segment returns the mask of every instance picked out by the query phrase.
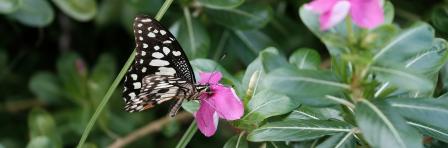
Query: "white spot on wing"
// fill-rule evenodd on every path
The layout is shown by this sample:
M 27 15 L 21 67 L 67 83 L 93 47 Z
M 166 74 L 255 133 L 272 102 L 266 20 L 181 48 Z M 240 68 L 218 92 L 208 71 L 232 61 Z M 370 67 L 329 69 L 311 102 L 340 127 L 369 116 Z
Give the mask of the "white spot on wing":
M 130 96 L 130 99 L 133 100 L 135 99 L 136 95 L 134 92 L 132 92 L 127 95 Z
M 179 51 L 174 51 L 172 52 L 174 56 L 180 56 L 181 54 L 181 52 Z
M 155 34 L 153 32 L 149 32 L 151 33 L 148 33 L 148 37 L 155 37 Z
M 142 31 L 143 30 L 138 30 L 138 34 L 139 32 L 141 35 Z
M 141 27 L 142 27 L 143 24 L 140 23 L 136 26 Z
M 173 42 L 169 40 L 168 40 L 164 41 L 163 40 L 163 44 L 169 44 Z
M 141 71 L 144 72 L 146 72 L 147 68 L 145 67 L 143 67 Z
M 143 44 L 143 48 L 147 48 L 148 46 L 148 44 L 144 43 Z
M 140 59 L 139 63 L 140 62 L 141 65 L 144 61 L 143 59 Z
M 164 30 L 160 30 L 160 34 L 163 35 L 167 34 L 166 33 L 166 31 Z
M 144 56 L 146 55 L 146 52 L 144 51 L 142 51 L 141 55 Z
M 134 88 L 135 89 L 140 89 L 141 87 L 141 83 L 139 82 L 135 82 L 134 84 L 133 82 Z
M 165 60 L 155 59 L 154 59 L 148 64 L 151 66 L 160 66 L 158 67 L 162 66 L 166 66 L 169 65 L 169 62 Z
M 151 22 L 152 20 L 148 18 L 146 19 L 141 20 L 141 22 Z
M 137 74 L 131 74 L 131 76 L 133 80 L 137 80 L 137 76 L 138 78 Z
M 170 67 L 160 67 L 158 68 L 159 72 L 154 73 L 157 75 L 174 75 L 176 73 L 175 69 L 174 69 Z
M 163 47 L 163 51 L 165 55 L 168 55 L 170 51 L 170 49 L 166 47 Z
M 159 50 L 161 48 L 158 46 L 154 46 L 155 51 L 156 50 Z
M 155 52 L 151 55 L 155 58 L 161 58 L 165 56 L 161 53 L 159 52 Z
M 139 40 L 142 41 L 143 39 L 143 37 L 139 37 Z

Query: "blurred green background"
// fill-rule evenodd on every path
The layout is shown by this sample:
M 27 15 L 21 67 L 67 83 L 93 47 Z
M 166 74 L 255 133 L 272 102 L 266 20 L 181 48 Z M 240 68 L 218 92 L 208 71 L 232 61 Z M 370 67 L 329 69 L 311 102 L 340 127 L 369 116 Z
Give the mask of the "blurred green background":
M 131 31 L 133 18 L 138 14 L 155 15 L 164 2 L 163 0 L 0 0 L 0 143 L 0 147 L 75 147 L 88 121 L 105 93 L 134 48 L 133 36 Z M 298 8 L 309 0 L 175 0 L 161 21 L 177 38 L 191 60 L 206 58 L 218 62 L 235 77 L 240 79 L 247 65 L 256 58 L 258 52 L 268 47 L 273 46 L 280 50 L 281 54 L 288 55 L 297 49 L 305 47 L 315 49 L 324 57 L 323 61 L 328 61 L 327 51 L 317 38 L 313 36 L 301 22 L 298 15 Z M 89 137 L 87 147 L 106 147 L 143 126 L 165 117 L 171 104 L 167 104 L 144 112 L 131 114 L 124 112 L 120 86 L 114 94 Z M 428 21 L 437 29 L 438 36 L 446 39 L 448 31 L 448 0 L 392 0 L 395 10 L 396 25 L 406 26 L 416 21 Z M 188 116 L 182 122 L 168 121 L 160 129 L 133 142 L 125 147 L 174 147 L 188 126 L 192 118 Z M 188 147 L 221 147 L 237 131 L 221 121 L 217 134 L 209 139 L 197 132 Z M 223 60 L 219 60 L 223 55 L 227 55 Z

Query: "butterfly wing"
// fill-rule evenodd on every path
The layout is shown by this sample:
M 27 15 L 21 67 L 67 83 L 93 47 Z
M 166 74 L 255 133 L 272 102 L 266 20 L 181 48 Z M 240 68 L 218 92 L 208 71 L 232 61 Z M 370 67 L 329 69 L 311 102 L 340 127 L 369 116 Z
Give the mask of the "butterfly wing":
M 187 58 L 181 47 L 172 34 L 156 20 L 148 16 L 139 16 L 135 18 L 133 29 L 134 31 L 137 52 L 135 61 L 125 76 L 123 97 L 127 105 L 125 107 L 127 111 L 141 111 L 145 109 L 150 108 L 155 105 L 174 98 L 178 98 L 183 100 L 184 94 L 173 94 L 159 95 L 160 94 L 168 89 L 155 89 L 157 88 L 152 86 L 163 82 L 168 82 L 173 78 L 179 78 L 187 84 L 191 85 L 195 83 L 195 79 L 194 74 Z M 176 92 L 180 91 L 177 86 L 172 86 L 168 91 Z M 169 77 L 162 80 L 150 79 L 157 76 L 164 76 Z M 150 75 L 152 77 L 145 78 Z

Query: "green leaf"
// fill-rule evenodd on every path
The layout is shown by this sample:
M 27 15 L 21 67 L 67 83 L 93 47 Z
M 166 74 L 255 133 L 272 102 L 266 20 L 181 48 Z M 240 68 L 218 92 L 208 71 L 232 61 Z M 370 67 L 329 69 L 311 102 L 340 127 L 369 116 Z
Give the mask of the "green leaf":
M 431 48 L 422 52 L 411 58 L 406 63 L 405 67 L 411 69 L 418 71 L 420 73 L 430 76 L 439 72 L 440 70 L 447 61 L 448 59 L 448 54 L 447 50 L 448 44 L 445 40 L 440 38 L 436 38 L 433 43 Z
M 15 12 L 8 14 L 8 15 L 22 23 L 29 26 L 34 27 L 43 27 L 48 25 L 53 21 L 54 17 L 54 13 L 52 8 L 49 3 L 45 0 L 22 0 L 22 3 L 19 8 Z
M 433 9 L 431 16 L 431 20 L 434 27 L 443 32 L 448 33 L 448 28 L 446 27 L 448 24 L 448 7 L 445 5 L 441 5 L 443 6 L 439 6 Z
M 236 135 L 232 137 L 227 141 L 223 147 L 224 148 L 248 148 L 248 143 L 246 139 L 241 133 L 240 135 Z
M 328 108 L 310 107 L 302 105 L 297 109 L 292 111 L 285 119 L 286 120 L 290 120 L 309 119 L 322 120 L 335 119 L 342 120 L 339 110 L 332 108 Z
M 208 55 L 208 51 L 210 47 L 210 38 L 204 26 L 195 19 L 187 20 L 189 19 L 183 19 L 178 21 L 170 27 L 170 31 L 177 39 L 182 46 L 187 55 L 192 59 L 199 58 L 203 58 L 207 56 Z
M 198 101 L 193 100 L 191 101 L 184 101 L 182 104 L 182 108 L 187 111 L 191 113 L 197 112 L 197 109 L 198 111 L 200 105 Z
M 21 4 L 22 2 L 22 0 L 0 0 L 0 13 L 6 14 L 11 13 L 17 10 Z
M 272 52 L 260 52 L 259 56 L 261 60 L 262 65 L 264 70 L 268 73 L 272 71 L 281 67 L 287 66 L 289 65 L 287 61 L 283 56 L 278 53 L 278 49 L 274 48 L 275 47 L 270 47 L 264 50 L 265 51 L 274 51 Z
M 30 81 L 29 86 L 30 90 L 38 97 L 38 99 L 44 102 L 49 103 L 61 102 L 62 92 L 61 85 L 59 81 L 55 75 L 48 72 L 40 72 L 34 75 L 33 75 Z
M 206 12 L 210 19 L 215 22 L 229 28 L 240 30 L 252 30 L 261 28 L 265 26 L 270 20 L 272 11 L 269 5 L 259 4 L 251 3 L 253 4 L 244 4 L 236 8 L 232 9 L 207 9 Z
M 71 17 L 79 21 L 88 21 L 92 19 L 96 15 L 97 11 L 97 5 L 95 0 L 52 0 L 55 4 L 58 7 L 66 14 Z
M 56 132 L 55 125 L 56 127 L 54 120 L 51 115 L 44 110 L 39 108 L 34 108 L 30 113 L 28 116 L 28 120 L 29 130 L 31 138 L 34 138 L 40 136 L 51 135 L 55 133 Z
M 255 30 L 253 31 L 234 31 L 229 38 L 228 42 L 226 44 L 225 49 L 228 49 L 232 51 L 228 52 L 234 56 L 239 57 L 241 61 L 247 64 L 248 64 L 254 60 L 261 50 L 262 50 L 268 47 L 275 45 L 275 44 L 271 38 L 262 32 L 260 31 Z
M 37 136 L 39 137 L 32 138 L 30 142 L 27 144 L 27 148 L 58 148 L 62 146 L 57 146 L 49 137 L 45 136 Z
M 339 82 L 339 81 L 335 74 L 329 71 L 307 70 L 300 70 L 295 68 L 291 68 L 281 68 L 274 71 L 268 74 L 264 80 L 268 88 L 276 92 L 287 95 L 300 103 L 303 103 L 309 105 L 324 105 L 337 104 L 333 101 L 329 97 L 328 99 L 328 95 L 338 94 L 349 89 L 350 87 L 349 85 Z
M 432 89 L 433 87 L 433 83 L 426 78 L 426 77 L 415 72 L 407 69 L 396 68 L 384 67 L 371 67 L 370 70 L 375 73 L 377 77 L 376 78 L 381 81 L 385 83 L 389 83 L 394 86 L 413 91 L 427 91 Z
M 199 2 L 205 6 L 205 7 L 215 9 L 223 9 L 234 8 L 240 5 L 245 1 L 243 0 L 199 0 Z
M 366 35 L 362 41 L 361 46 L 366 49 L 368 49 L 372 52 L 376 52 L 386 46 L 390 41 L 394 39 L 394 37 L 398 34 L 400 30 L 396 25 L 389 24 L 387 25 L 382 25 L 372 30 L 369 30 L 368 34 Z
M 284 120 L 286 121 L 273 122 L 269 123 L 254 130 L 248 135 L 248 140 L 253 142 L 268 141 L 301 141 L 313 139 L 321 137 L 327 135 L 331 135 L 336 133 L 345 132 L 351 132 L 351 126 L 345 122 L 334 120 Z
M 424 23 L 419 23 L 403 32 L 397 36 L 384 47 L 374 54 L 372 61 L 372 63 L 376 63 L 377 61 L 381 61 L 381 63 L 394 64 L 402 64 L 408 59 L 415 56 L 422 51 L 430 49 L 434 39 L 434 32 L 433 28 L 429 25 Z
M 80 58 L 78 54 L 72 53 L 68 53 L 61 56 L 60 57 L 57 62 L 57 69 L 61 82 L 63 86 L 63 89 L 69 99 L 70 99 L 75 102 L 80 103 L 87 98 L 86 81 L 86 77 L 85 72 L 80 71 L 79 67 L 76 65 L 83 63 L 82 59 Z
M 273 116 L 280 115 L 290 112 L 299 106 L 299 104 L 294 102 L 288 97 L 284 95 L 265 90 L 258 93 L 249 101 L 247 110 L 247 114 L 241 119 L 244 123 L 251 124 L 258 124 L 265 119 Z
M 394 15 L 395 15 L 394 8 L 393 4 L 389 1 L 385 1 L 385 3 L 383 7 L 384 11 L 384 23 L 388 24 L 392 24 L 393 23 Z
M 89 95 L 93 102 L 94 100 L 95 104 L 99 104 L 100 99 L 104 96 L 106 92 L 113 80 L 115 75 L 116 75 L 116 65 L 115 60 L 111 55 L 107 54 L 102 54 L 99 58 L 95 66 L 92 71 L 88 84 L 89 88 Z
M 355 148 L 356 146 L 356 142 L 353 135 L 355 134 L 353 132 L 349 132 L 347 133 L 340 133 L 332 136 L 327 139 L 316 147 L 317 148 Z
M 289 61 L 290 63 L 296 65 L 297 68 L 300 69 L 310 69 L 314 70 L 319 69 L 319 66 L 321 62 L 321 59 L 319 53 L 315 50 L 308 48 L 302 48 L 297 50 L 290 56 Z
M 403 118 L 401 117 L 395 112 L 391 110 L 390 106 L 383 102 L 381 102 L 374 104 L 366 100 L 361 100 L 356 104 L 355 115 L 357 123 L 364 137 L 369 143 L 373 147 L 390 147 L 403 148 L 407 147 L 411 148 L 418 147 L 422 147 L 421 141 L 422 137 L 416 130 L 411 127 L 407 125 Z
M 427 131 L 430 135 L 440 139 L 441 140 L 447 140 L 448 138 L 448 121 L 448 100 L 446 99 L 419 98 L 396 98 L 392 99 L 388 99 L 388 101 L 394 110 L 398 111 L 404 118 L 408 120 L 408 124 L 412 125 L 422 130 Z

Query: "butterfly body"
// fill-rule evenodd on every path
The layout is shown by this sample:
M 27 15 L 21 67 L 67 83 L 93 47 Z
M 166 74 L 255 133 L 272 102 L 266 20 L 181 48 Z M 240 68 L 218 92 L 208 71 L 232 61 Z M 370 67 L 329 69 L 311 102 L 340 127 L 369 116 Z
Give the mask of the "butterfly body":
M 136 44 L 136 57 L 134 62 L 128 71 L 125 77 L 123 96 L 126 104 L 124 109 L 129 112 L 143 111 L 169 100 L 177 100 L 176 104 L 172 107 L 170 114 L 174 116 L 180 107 L 183 100 L 191 100 L 196 98 L 202 93 L 206 92 L 210 86 L 197 84 L 191 67 L 184 51 L 171 33 L 156 20 L 148 16 L 139 16 L 135 18 L 133 27 Z

